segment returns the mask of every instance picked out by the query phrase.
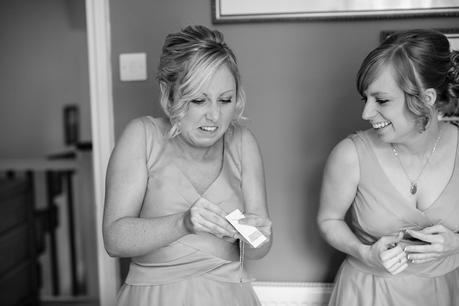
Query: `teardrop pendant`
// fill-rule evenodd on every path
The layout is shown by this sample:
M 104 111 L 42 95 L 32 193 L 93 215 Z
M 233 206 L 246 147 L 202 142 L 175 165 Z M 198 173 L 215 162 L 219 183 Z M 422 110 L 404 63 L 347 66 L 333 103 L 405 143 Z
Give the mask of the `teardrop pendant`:
M 410 189 L 410 193 L 413 195 L 416 194 L 417 190 L 417 187 L 416 183 L 411 183 Z

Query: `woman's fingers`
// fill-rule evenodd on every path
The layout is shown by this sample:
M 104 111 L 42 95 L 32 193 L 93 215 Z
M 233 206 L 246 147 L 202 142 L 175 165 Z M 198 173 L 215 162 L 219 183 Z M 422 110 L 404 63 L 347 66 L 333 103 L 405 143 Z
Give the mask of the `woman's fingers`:
M 400 241 L 402 237 L 399 232 L 399 234 L 396 235 L 386 236 L 381 237 L 377 242 L 378 246 L 384 250 L 388 250 L 393 249 L 397 246 Z M 388 256 L 392 256 L 392 254 L 397 253 L 397 251 L 393 251 L 388 253 L 387 252 Z
M 435 242 L 436 238 L 435 235 L 425 233 L 421 231 L 416 231 L 407 229 L 406 231 L 410 236 L 426 242 L 427 243 L 431 243 Z
M 213 213 L 220 216 L 221 218 L 225 218 L 226 214 L 227 214 L 220 206 L 213 203 L 206 199 L 201 197 L 193 204 L 192 208 L 200 209 L 204 209 Z
M 407 255 L 408 261 L 410 263 L 416 264 L 423 263 L 436 260 L 439 256 L 437 253 L 412 253 Z
M 229 222 L 225 219 L 226 213 L 223 209 L 217 205 L 203 198 L 199 198 L 195 203 L 190 209 L 190 220 L 194 228 L 194 232 L 208 232 L 220 237 L 226 236 L 231 237 L 235 237 L 236 232 Z
M 247 225 L 258 226 L 266 226 L 268 222 L 266 221 L 269 221 L 265 218 L 252 214 L 247 214 L 246 212 L 245 217 L 246 218 L 239 219 L 239 223 Z
M 447 232 L 448 230 L 446 227 L 440 224 L 439 224 L 437 225 L 436 225 L 428 227 L 425 228 L 418 232 L 428 234 L 437 234 Z
M 224 224 L 219 223 L 221 222 L 215 221 L 209 221 L 209 219 L 204 218 L 200 218 L 202 219 L 196 220 L 196 227 L 197 231 L 206 232 L 212 233 L 213 234 L 219 237 L 227 236 L 228 237 L 234 237 L 236 233 L 231 227 L 232 226 L 228 227 Z
M 256 227 L 269 239 L 271 235 L 272 221 L 267 218 L 252 214 L 245 214 L 245 218 L 238 220 L 239 223 L 245 225 L 250 225 Z
M 219 237 L 230 237 L 234 239 L 242 239 L 242 237 L 226 219 L 227 212 L 223 210 L 220 206 L 204 198 L 199 198 L 189 210 L 189 219 L 194 233 L 199 232 L 207 232 L 215 235 Z M 267 218 L 252 214 L 246 214 L 245 218 L 239 220 L 239 224 L 250 225 L 256 227 L 269 239 L 271 235 L 271 230 L 272 222 Z
M 385 259 L 383 262 L 384 267 L 392 274 L 394 275 L 399 273 L 408 267 L 407 259 L 406 257 L 406 253 L 403 252 L 399 246 L 395 248 L 385 252 L 385 253 L 391 253 L 392 257 L 387 257 L 387 254 L 386 255 Z M 392 255 L 394 251 L 397 251 L 396 255 Z M 398 250 L 395 249 L 397 248 Z
M 402 263 L 395 269 L 395 270 L 390 273 L 394 275 L 395 275 L 403 271 L 408 267 L 408 263 L 406 262 Z
M 454 246 L 454 241 L 457 241 L 455 234 L 453 232 L 442 225 L 433 225 L 435 226 L 427 227 L 419 231 L 411 230 L 407 230 L 407 233 L 413 237 L 425 241 L 425 244 L 408 244 L 405 248 L 405 250 L 408 254 L 408 259 L 409 263 L 418 264 L 433 261 L 443 257 L 448 256 L 456 249 Z

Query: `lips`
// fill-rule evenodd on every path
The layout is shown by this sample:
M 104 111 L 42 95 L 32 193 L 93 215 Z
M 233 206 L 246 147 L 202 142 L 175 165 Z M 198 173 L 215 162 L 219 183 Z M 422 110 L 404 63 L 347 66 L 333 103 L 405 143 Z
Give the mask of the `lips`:
M 202 131 L 211 133 L 216 131 L 219 128 L 216 126 L 201 126 L 198 128 Z
M 379 122 L 373 122 L 371 123 L 373 128 L 376 129 L 381 129 L 386 127 L 390 125 L 392 123 L 389 121 L 383 121 Z

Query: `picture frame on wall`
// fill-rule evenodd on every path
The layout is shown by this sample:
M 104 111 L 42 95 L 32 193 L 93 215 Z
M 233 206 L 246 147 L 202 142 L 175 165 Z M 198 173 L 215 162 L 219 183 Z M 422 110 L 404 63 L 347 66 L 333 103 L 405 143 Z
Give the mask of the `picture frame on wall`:
M 459 51 L 459 28 L 438 28 L 434 30 L 436 30 L 443 33 L 448 39 L 450 43 L 450 46 L 451 50 L 455 50 Z M 450 121 L 457 125 L 459 124 L 459 107 L 454 115 L 446 116 L 441 117 L 441 120 L 446 121 Z M 395 32 L 395 30 L 385 30 L 387 31 L 382 31 L 380 34 L 380 40 L 381 42 L 386 39 L 389 35 Z
M 459 50 L 459 28 L 436 28 L 434 29 L 444 34 L 448 38 L 452 50 Z M 380 40 L 381 42 L 385 39 L 391 34 L 395 32 L 397 30 L 385 30 L 380 33 Z
M 260 22 L 265 21 L 321 20 L 350 19 L 391 18 L 414 17 L 453 16 L 459 16 L 459 0 L 411 0 L 407 1 L 391 0 L 374 0 L 370 1 L 362 0 L 331 0 L 311 1 L 289 0 L 211 0 L 212 8 L 212 23 Z

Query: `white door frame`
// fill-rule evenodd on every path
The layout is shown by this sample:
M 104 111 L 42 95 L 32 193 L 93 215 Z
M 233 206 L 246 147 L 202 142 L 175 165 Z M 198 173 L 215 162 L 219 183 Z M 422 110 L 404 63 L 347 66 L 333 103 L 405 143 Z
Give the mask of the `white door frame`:
M 102 236 L 102 221 L 105 185 L 105 175 L 110 153 L 114 144 L 113 105 L 111 63 L 110 23 L 109 14 L 109 0 L 86 0 L 86 16 L 89 66 L 90 96 L 93 154 L 94 197 L 95 209 L 94 214 L 96 221 L 98 277 L 99 289 L 99 300 L 101 306 L 110 306 L 115 305 L 117 291 L 119 286 L 118 260 L 108 256 L 104 248 Z

